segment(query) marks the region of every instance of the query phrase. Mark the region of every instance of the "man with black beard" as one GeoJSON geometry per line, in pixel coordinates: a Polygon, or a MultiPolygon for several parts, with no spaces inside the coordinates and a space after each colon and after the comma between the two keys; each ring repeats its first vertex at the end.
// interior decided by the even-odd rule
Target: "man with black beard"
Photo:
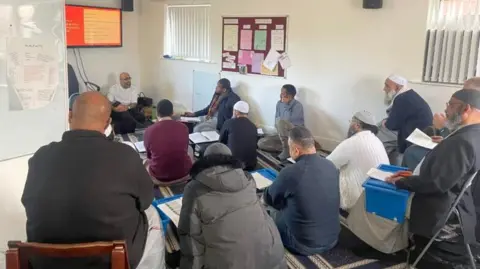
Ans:
{"type": "Polygon", "coordinates": [[[378,132],[377,122],[372,114],[367,111],[356,112],[351,120],[346,140],[342,141],[327,158],[339,169],[340,173],[339,179],[340,193],[340,207],[347,211],[354,206],[363,191],[363,184],[366,179],[366,174],[372,167],[376,167],[381,164],[389,164],[389,159],[386,151],[380,139],[376,136],[378,132]]]}
{"type": "Polygon", "coordinates": [[[457,209],[448,221],[446,227],[441,227],[449,209],[461,190],[468,178],[480,169],[480,92],[472,89],[463,89],[454,93],[447,105],[445,112],[448,126],[453,132],[433,149],[419,165],[415,172],[409,176],[401,176],[397,174],[387,180],[399,188],[408,190],[415,193],[411,206],[410,223],[410,232],[414,234],[415,242],[420,252],[438,229],[442,229],[438,239],[427,253],[423,261],[434,261],[440,263],[434,268],[455,268],[469,262],[464,242],[471,244],[475,242],[475,234],[476,218],[474,202],[472,196],[472,187],[467,190],[461,200],[457,209]]]}

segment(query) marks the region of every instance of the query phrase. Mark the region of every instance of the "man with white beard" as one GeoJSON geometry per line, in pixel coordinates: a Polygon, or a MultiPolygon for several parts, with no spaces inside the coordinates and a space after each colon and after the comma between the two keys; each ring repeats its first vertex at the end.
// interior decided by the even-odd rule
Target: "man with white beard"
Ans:
{"type": "Polygon", "coordinates": [[[398,165],[402,162],[402,156],[404,152],[410,144],[406,139],[416,128],[422,130],[431,125],[433,118],[432,112],[427,102],[417,93],[409,87],[406,79],[397,75],[391,75],[385,81],[384,89],[385,97],[385,103],[387,106],[387,117],[380,125],[379,137],[383,142],[389,156],[391,164],[398,165]]]}

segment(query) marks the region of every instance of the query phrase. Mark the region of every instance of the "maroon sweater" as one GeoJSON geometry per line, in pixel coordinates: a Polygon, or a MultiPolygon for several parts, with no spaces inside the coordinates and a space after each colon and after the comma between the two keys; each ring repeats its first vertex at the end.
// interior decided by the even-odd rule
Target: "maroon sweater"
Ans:
{"type": "Polygon", "coordinates": [[[144,137],[144,143],[149,161],[150,165],[150,174],[161,182],[170,182],[182,178],[188,174],[192,166],[192,161],[188,154],[189,136],[188,128],[183,123],[172,120],[162,120],[149,127],[145,132],[144,137]]]}

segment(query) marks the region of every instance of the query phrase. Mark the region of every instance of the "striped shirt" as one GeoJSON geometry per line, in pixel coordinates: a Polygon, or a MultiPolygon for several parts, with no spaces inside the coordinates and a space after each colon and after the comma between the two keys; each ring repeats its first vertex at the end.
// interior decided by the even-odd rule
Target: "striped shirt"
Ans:
{"type": "Polygon", "coordinates": [[[362,131],[340,143],[335,149],[327,158],[334,163],[336,167],[340,170],[340,184],[341,208],[347,210],[353,207],[363,191],[362,185],[367,178],[367,174],[368,170],[381,164],[389,164],[389,159],[385,149],[379,138],[370,131],[362,131]]]}

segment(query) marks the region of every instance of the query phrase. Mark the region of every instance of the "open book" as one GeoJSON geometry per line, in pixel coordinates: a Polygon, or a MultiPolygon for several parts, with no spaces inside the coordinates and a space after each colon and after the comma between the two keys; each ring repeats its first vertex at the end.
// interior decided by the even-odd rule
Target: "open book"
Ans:
{"type": "Polygon", "coordinates": [[[416,145],[423,147],[423,148],[432,149],[438,144],[434,142],[433,142],[431,138],[426,134],[417,128],[408,136],[406,140],[416,145]]]}
{"type": "Polygon", "coordinates": [[[259,173],[257,172],[253,172],[255,173],[251,173],[251,174],[254,179],[256,183],[256,188],[260,190],[264,189],[270,186],[273,182],[259,173]]]}
{"type": "Polygon", "coordinates": [[[219,134],[215,131],[209,131],[207,132],[193,133],[189,135],[189,140],[195,144],[208,143],[213,142],[217,142],[219,139],[219,134]]]}
{"type": "Polygon", "coordinates": [[[164,214],[168,216],[177,228],[178,224],[182,205],[182,197],[179,198],[162,204],[157,205],[159,206],[158,207],[164,214]]]}

